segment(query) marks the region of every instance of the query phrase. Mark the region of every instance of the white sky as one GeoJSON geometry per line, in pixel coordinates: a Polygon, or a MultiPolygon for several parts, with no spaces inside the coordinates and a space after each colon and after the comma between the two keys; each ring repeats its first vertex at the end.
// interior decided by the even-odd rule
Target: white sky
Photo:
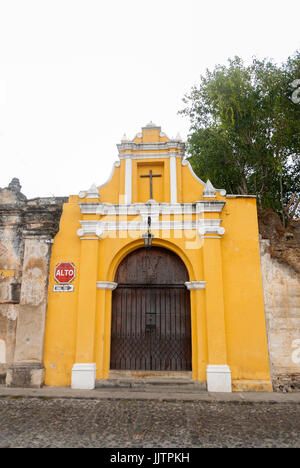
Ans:
{"type": "Polygon", "coordinates": [[[118,159],[116,145],[124,133],[131,138],[152,119],[172,138],[179,131],[184,140],[188,136],[189,121],[176,113],[183,107],[182,98],[198,80],[206,68],[213,69],[217,63],[225,63],[228,57],[239,55],[247,61],[254,55],[260,58],[269,57],[280,63],[300,48],[300,0],[252,0],[247,2],[239,0],[0,0],[0,187],[5,187],[14,176],[20,179],[23,193],[28,197],[77,194],[81,190],[89,188],[92,183],[101,184],[109,177],[113,162],[118,159]]]}

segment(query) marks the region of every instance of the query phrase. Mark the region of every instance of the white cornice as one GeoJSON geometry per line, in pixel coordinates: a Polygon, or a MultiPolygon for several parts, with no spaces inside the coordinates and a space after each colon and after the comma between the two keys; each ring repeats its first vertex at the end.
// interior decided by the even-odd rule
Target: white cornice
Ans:
{"type": "Polygon", "coordinates": [[[179,214],[183,215],[188,214],[197,214],[209,212],[213,212],[218,213],[222,212],[226,202],[222,201],[213,200],[211,201],[198,201],[195,203],[145,203],[123,204],[95,203],[78,203],[82,214],[114,215],[116,216],[123,215],[121,216],[128,215],[157,214],[166,215],[179,214]]]}
{"type": "MultiPolygon", "coordinates": [[[[142,221],[119,221],[121,222],[113,221],[108,222],[94,221],[79,221],[82,227],[77,232],[80,237],[88,235],[96,235],[97,228],[104,231],[139,231],[143,232],[147,231],[148,227],[147,220],[142,221]]],[[[196,230],[197,226],[197,222],[189,220],[190,221],[160,221],[162,222],[153,221],[151,224],[151,229],[155,231],[160,230],[196,230]]]]}
{"type": "Polygon", "coordinates": [[[246,195],[232,194],[228,194],[227,196],[226,194],[226,198],[252,198],[256,199],[257,198],[256,195],[246,195]]]}
{"type": "MultiPolygon", "coordinates": [[[[109,221],[105,222],[96,220],[88,220],[80,221],[81,227],[76,233],[81,237],[94,235],[101,239],[105,231],[139,231],[144,232],[148,229],[147,217],[144,217],[144,219],[140,221],[109,221]]],[[[224,228],[219,226],[222,220],[218,219],[183,220],[169,221],[158,221],[154,218],[152,218],[151,229],[154,231],[185,230],[197,230],[200,236],[207,234],[216,234],[221,235],[225,232],[224,228]]]]}
{"type": "Polygon", "coordinates": [[[185,143],[174,140],[168,140],[170,141],[163,142],[145,143],[125,142],[117,145],[119,152],[131,150],[133,152],[157,150],[179,149],[183,153],[185,149],[185,143]]]}
{"type": "Polygon", "coordinates": [[[180,158],[183,158],[184,154],[180,152],[172,151],[168,151],[170,152],[150,153],[136,153],[138,152],[122,153],[118,156],[120,160],[127,159],[136,159],[140,160],[153,159],[160,159],[169,158],[173,156],[180,158]]]}

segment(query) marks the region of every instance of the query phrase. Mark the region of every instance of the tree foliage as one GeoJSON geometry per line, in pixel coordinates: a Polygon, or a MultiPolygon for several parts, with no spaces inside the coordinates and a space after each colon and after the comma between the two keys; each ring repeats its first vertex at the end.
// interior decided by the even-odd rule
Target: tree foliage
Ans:
{"type": "Polygon", "coordinates": [[[229,60],[227,66],[217,65],[213,71],[207,70],[205,75],[201,76],[199,86],[194,86],[183,99],[185,107],[180,113],[189,117],[191,124],[187,147],[191,163],[196,173],[203,179],[210,179],[215,186],[226,188],[229,193],[257,195],[259,205],[264,208],[271,208],[281,214],[284,220],[286,216],[285,208],[294,194],[300,194],[300,104],[295,103],[291,98],[293,91],[292,82],[300,77],[300,52],[298,51],[283,64],[277,65],[272,61],[255,59],[247,67],[239,56],[229,60]]]}

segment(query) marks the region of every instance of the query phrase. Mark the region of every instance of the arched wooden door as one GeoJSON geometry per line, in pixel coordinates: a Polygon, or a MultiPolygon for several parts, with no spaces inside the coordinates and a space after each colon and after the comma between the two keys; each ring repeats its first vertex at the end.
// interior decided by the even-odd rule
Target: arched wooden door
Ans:
{"type": "Polygon", "coordinates": [[[119,265],[115,279],[119,286],[113,291],[112,304],[111,357],[110,369],[168,371],[191,371],[191,321],[189,292],[183,283],[189,280],[187,269],[181,259],[171,251],[158,247],[153,247],[149,249],[142,248],[130,253],[119,265]]]}

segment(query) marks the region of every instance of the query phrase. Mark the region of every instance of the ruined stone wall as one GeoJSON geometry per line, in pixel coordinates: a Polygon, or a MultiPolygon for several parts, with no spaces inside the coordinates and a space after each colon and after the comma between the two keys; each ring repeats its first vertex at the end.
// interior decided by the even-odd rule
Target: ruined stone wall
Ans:
{"type": "Polygon", "coordinates": [[[0,383],[18,386],[41,386],[43,377],[42,355],[49,269],[52,240],[58,230],[62,207],[65,198],[40,198],[29,200],[21,193],[18,179],[13,179],[7,188],[0,190],[0,383]]]}
{"type": "Polygon", "coordinates": [[[13,362],[15,342],[16,326],[19,312],[20,290],[22,271],[23,245],[22,238],[22,214],[19,206],[23,204],[24,198],[17,192],[9,188],[0,190],[0,383],[4,383],[5,381],[7,367],[13,362]]]}
{"type": "Polygon", "coordinates": [[[270,362],[273,386],[275,391],[287,391],[300,390],[300,275],[289,265],[270,256],[270,240],[261,240],[261,260],[266,320],[268,337],[270,362]]]}

